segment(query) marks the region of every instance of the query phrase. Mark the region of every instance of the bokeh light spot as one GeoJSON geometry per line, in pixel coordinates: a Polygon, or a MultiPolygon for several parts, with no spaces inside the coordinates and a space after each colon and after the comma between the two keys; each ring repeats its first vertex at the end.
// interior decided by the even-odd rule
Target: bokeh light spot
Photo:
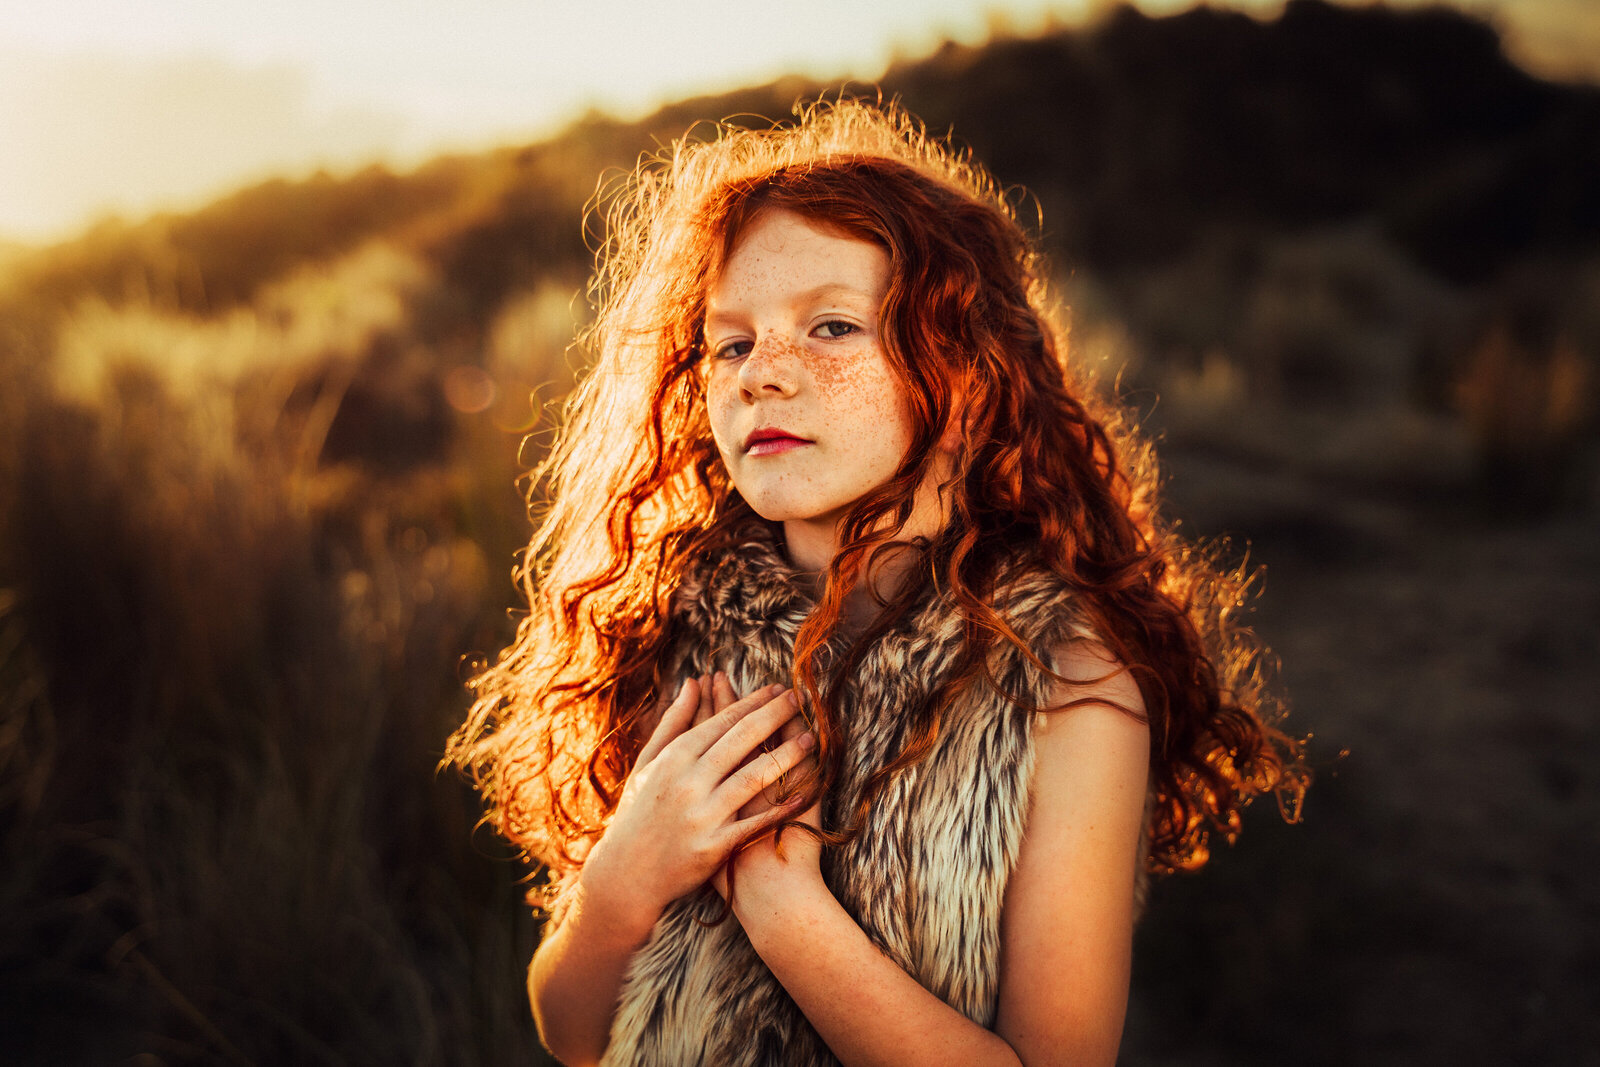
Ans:
{"type": "Polygon", "coordinates": [[[480,368],[462,365],[450,369],[445,376],[443,385],[447,401],[455,409],[466,414],[478,414],[488,409],[496,401],[497,387],[493,379],[480,368]]]}

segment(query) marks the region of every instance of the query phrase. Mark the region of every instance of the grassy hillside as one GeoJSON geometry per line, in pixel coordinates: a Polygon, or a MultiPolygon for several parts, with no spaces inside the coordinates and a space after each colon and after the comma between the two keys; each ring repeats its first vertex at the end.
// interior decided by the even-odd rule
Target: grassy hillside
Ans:
{"type": "MultiPolygon", "coordinates": [[[[1142,931],[1127,1063],[1366,1062],[1577,1061],[1595,1046],[1593,894],[1565,858],[1594,828],[1597,586],[1595,386],[1600,339],[1600,90],[1540,83],[1504,60],[1492,29],[1445,10],[1401,12],[1294,0],[1274,22],[1204,9],[1158,20],[1121,8],[1089,28],[944,50],[887,72],[882,91],[974,150],[1038,219],[1073,318],[1074,357],[1106,366],[1162,439],[1178,514],[1199,534],[1231,533],[1270,569],[1262,618],[1322,772],[1304,827],[1279,828],[1265,811],[1209,875],[1164,886],[1142,931]]],[[[590,117],[552,141],[392,171],[259,184],[193,213],[106,224],[54,248],[0,256],[0,1058],[10,1062],[502,1062],[534,1054],[519,974],[537,938],[503,848],[474,828],[476,801],[434,764],[465,703],[460,678],[511,633],[509,569],[528,526],[516,479],[544,445],[582,352],[569,351],[595,234],[583,228],[596,181],[703,120],[748,113],[781,118],[824,87],[793,80],[672,106],[636,124],[590,117]]]]}

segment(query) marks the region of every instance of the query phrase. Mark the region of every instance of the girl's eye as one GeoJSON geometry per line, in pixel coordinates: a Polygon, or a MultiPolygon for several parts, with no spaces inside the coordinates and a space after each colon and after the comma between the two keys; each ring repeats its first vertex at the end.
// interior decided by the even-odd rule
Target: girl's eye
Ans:
{"type": "Polygon", "coordinates": [[[859,329],[855,324],[840,320],[830,320],[819,325],[814,332],[826,339],[838,339],[859,331],[859,329]]]}
{"type": "Polygon", "coordinates": [[[751,342],[742,340],[729,342],[713,350],[713,359],[726,359],[741,358],[748,354],[752,346],[751,342]]]}

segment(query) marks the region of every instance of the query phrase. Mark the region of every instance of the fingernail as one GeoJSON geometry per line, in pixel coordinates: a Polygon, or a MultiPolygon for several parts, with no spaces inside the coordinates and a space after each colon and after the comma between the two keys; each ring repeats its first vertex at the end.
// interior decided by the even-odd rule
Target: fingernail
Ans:
{"type": "Polygon", "coordinates": [[[795,691],[791,689],[786,694],[788,700],[792,706],[799,707],[799,696],[795,691]]]}
{"type": "Polygon", "coordinates": [[[809,730],[802,733],[798,736],[797,741],[802,750],[809,750],[815,745],[816,739],[814,734],[809,730]]]}

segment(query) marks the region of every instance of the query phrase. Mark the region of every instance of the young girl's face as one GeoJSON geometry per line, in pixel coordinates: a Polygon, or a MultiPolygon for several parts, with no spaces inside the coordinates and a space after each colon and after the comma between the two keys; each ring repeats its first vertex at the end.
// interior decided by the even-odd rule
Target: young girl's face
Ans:
{"type": "Polygon", "coordinates": [[[788,210],[767,209],[748,225],[708,292],[706,334],[709,356],[707,391],[710,421],[717,446],[735,487],[758,514],[784,524],[792,554],[804,543],[832,545],[837,521],[852,504],[893,476],[907,453],[913,429],[902,386],[885,357],[880,336],[880,312],[891,274],[888,253],[877,245],[825,229],[788,210]]]}

